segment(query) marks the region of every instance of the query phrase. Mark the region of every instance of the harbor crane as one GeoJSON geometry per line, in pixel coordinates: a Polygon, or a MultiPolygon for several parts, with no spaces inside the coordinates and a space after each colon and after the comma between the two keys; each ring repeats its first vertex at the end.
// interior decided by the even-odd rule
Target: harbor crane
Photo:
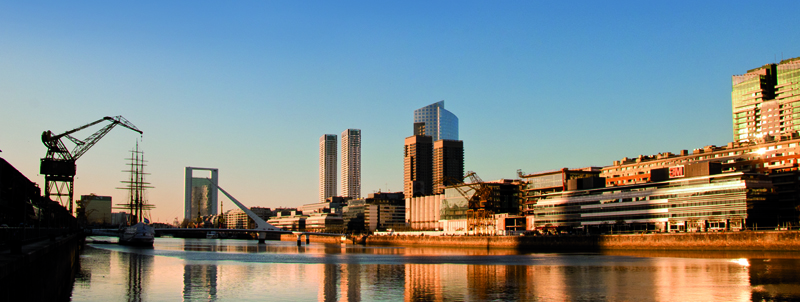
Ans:
{"type": "Polygon", "coordinates": [[[76,161],[112,129],[119,124],[140,134],[144,133],[122,116],[106,117],[57,135],[50,131],[44,131],[41,138],[43,143],[47,148],[47,155],[41,159],[40,174],[45,175],[45,198],[55,197],[59,203],[73,213],[73,184],[76,171],[76,161]],[[71,135],[84,129],[98,124],[105,121],[111,122],[82,141],[71,135]],[[64,137],[76,145],[71,152],[63,142],[64,137]]]}

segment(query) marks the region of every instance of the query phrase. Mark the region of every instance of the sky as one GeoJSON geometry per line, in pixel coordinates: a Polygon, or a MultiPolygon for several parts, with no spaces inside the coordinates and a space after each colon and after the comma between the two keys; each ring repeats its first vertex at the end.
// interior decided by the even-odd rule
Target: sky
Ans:
{"type": "MultiPolygon", "coordinates": [[[[170,222],[183,216],[185,166],[219,168],[219,185],[247,206],[294,207],[319,201],[319,137],[353,128],[362,129],[362,194],[403,190],[403,140],[413,134],[413,110],[440,101],[459,118],[459,137],[464,141],[465,171],[474,171],[484,180],[516,177],[518,168],[528,173],[555,169],[610,165],[621,158],[726,144],[732,140],[730,77],[765,64],[800,56],[800,26],[795,17],[800,1],[613,1],[394,1],[0,1],[0,155],[42,188],[45,181],[37,168],[47,151],[40,139],[42,131],[61,133],[107,116],[122,115],[145,133],[141,135],[118,126],[78,160],[74,196],[91,194],[112,196],[115,204],[125,202],[126,160],[138,140],[147,161],[148,201],[157,207],[150,213],[153,221],[170,222]]],[[[100,125],[75,134],[84,139],[98,129],[100,125]]],[[[220,194],[223,211],[235,206],[220,194]]]]}

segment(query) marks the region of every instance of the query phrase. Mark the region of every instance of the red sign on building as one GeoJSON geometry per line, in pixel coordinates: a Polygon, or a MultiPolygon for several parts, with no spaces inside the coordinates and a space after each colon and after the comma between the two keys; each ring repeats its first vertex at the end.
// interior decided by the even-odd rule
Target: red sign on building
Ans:
{"type": "Polygon", "coordinates": [[[674,178],[683,177],[685,176],[684,171],[684,166],[681,165],[681,166],[670,167],[669,170],[669,178],[674,178]]]}

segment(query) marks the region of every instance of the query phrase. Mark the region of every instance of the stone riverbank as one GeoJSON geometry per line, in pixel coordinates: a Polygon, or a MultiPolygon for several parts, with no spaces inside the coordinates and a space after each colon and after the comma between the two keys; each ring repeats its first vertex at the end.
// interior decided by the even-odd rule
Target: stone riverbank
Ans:
{"type": "Polygon", "coordinates": [[[669,233],[618,235],[566,235],[544,236],[368,236],[364,242],[368,245],[426,246],[431,247],[509,248],[537,251],[590,251],[613,250],[693,250],[726,251],[800,251],[800,231],[743,231],[736,232],[682,233],[669,233]]]}

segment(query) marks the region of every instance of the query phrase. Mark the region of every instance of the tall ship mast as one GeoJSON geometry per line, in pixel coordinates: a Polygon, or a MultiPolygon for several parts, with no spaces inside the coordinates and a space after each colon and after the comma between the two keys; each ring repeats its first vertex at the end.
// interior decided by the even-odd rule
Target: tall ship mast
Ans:
{"type": "Polygon", "coordinates": [[[149,210],[153,209],[154,205],[148,204],[146,198],[145,189],[149,188],[153,188],[150,183],[145,181],[145,176],[150,174],[144,172],[145,162],[143,152],[139,150],[138,139],[135,149],[131,150],[131,157],[126,159],[128,162],[129,169],[122,172],[129,172],[129,180],[120,181],[125,185],[119,189],[128,190],[128,202],[124,204],[118,204],[120,209],[128,210],[130,214],[128,221],[128,225],[134,225],[140,222],[149,222],[149,210]]]}

